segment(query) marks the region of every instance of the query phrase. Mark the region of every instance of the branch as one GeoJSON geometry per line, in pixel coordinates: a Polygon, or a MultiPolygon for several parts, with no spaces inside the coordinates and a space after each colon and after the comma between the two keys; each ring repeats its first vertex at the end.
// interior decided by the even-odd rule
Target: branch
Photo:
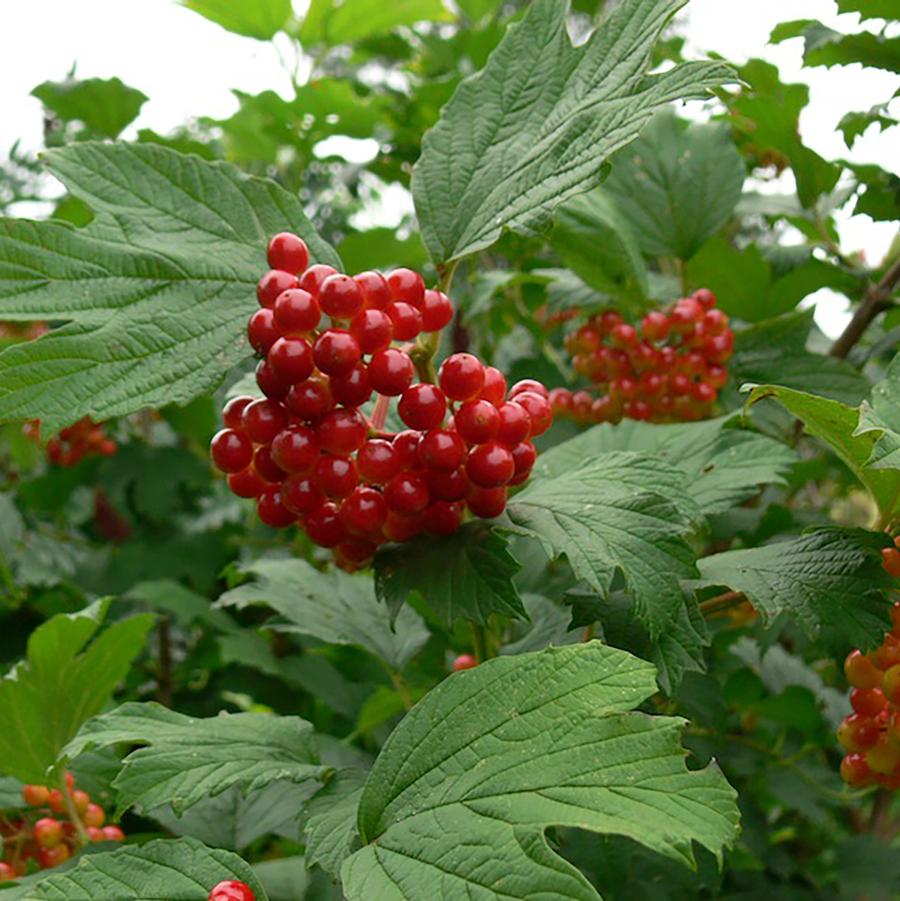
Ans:
{"type": "Polygon", "coordinates": [[[863,335],[874,319],[882,312],[889,308],[891,295],[900,280],[900,257],[889,268],[878,283],[870,285],[865,294],[863,300],[845,329],[831,348],[830,355],[839,358],[845,358],[863,335]]]}
{"type": "Polygon", "coordinates": [[[708,616],[717,614],[747,602],[747,599],[744,593],[735,591],[730,591],[704,601],[699,604],[699,609],[704,616],[708,616]]]}

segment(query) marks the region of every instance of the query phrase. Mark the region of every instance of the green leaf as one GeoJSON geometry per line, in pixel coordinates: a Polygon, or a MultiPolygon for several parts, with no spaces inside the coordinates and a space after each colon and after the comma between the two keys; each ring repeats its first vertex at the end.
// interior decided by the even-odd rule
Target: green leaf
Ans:
{"type": "Polygon", "coordinates": [[[900,176],[873,164],[857,164],[841,161],[856,177],[858,186],[864,190],[857,197],[854,214],[865,214],[877,221],[892,221],[900,219],[900,176]]]}
{"type": "Polygon", "coordinates": [[[792,389],[814,393],[846,403],[857,404],[869,391],[868,381],[847,361],[806,350],[806,342],[813,320],[814,311],[810,309],[764,321],[737,333],[734,354],[728,365],[734,383],[739,386],[744,383],[775,383],[792,389]]]}
{"type": "Polygon", "coordinates": [[[365,784],[359,810],[359,829],[364,845],[342,867],[343,888],[349,901],[436,897],[448,899],[600,898],[582,874],[551,851],[544,832],[552,825],[569,825],[602,833],[625,835],[668,857],[691,864],[693,841],[718,854],[736,836],[738,816],[733,791],[714,767],[688,772],[678,738],[684,721],[627,712],[656,690],[652,666],[616,649],[592,642],[530,654],[495,658],[470,671],[449,676],[409,713],[385,744],[365,784]]]}
{"type": "MultiPolygon", "coordinates": [[[[706,515],[726,512],[758,494],[763,484],[783,484],[785,475],[797,460],[797,455],[784,445],[755,433],[726,427],[727,417],[695,423],[655,424],[626,419],[617,425],[603,424],[590,429],[542,454],[536,463],[536,473],[543,478],[559,476],[578,466],[580,462],[613,451],[632,451],[650,454],[661,476],[665,470],[663,466],[676,468],[686,474],[686,496],[706,515]]],[[[673,484],[677,493],[682,483],[677,480],[673,484]]]]}
{"type": "Polygon", "coordinates": [[[770,42],[776,44],[788,39],[802,36],[804,40],[804,65],[809,67],[844,65],[859,63],[865,66],[879,68],[894,72],[900,72],[900,37],[890,37],[865,31],[852,34],[844,34],[827,27],[817,20],[797,20],[780,24],[772,31],[770,42]]]}
{"type": "Polygon", "coordinates": [[[588,190],[600,182],[606,157],[635,138],[657,109],[674,99],[699,96],[734,76],[729,66],[715,62],[690,62],[661,74],[647,76],[654,44],[669,20],[686,0],[624,0],[586,42],[573,48],[566,28],[567,4],[558,0],[533,0],[521,21],[510,27],[482,71],[462,82],[442,111],[439,123],[424,136],[421,156],[414,169],[412,187],[419,223],[426,244],[435,262],[448,262],[492,245],[505,229],[532,231],[545,225],[553,208],[575,194],[588,190]]]}
{"type": "Polygon", "coordinates": [[[883,534],[847,529],[828,528],[766,546],[726,552],[702,558],[697,564],[705,581],[743,592],[768,621],[785,612],[814,638],[823,627],[834,629],[854,646],[872,647],[889,626],[887,593],[893,582],[882,566],[879,549],[889,542],[883,534]]]}
{"type": "Polygon", "coordinates": [[[306,858],[300,854],[289,857],[274,858],[253,863],[253,868],[258,878],[265,888],[270,901],[295,901],[295,899],[311,899],[315,897],[318,901],[325,901],[324,897],[310,895],[310,875],[308,871],[306,858]]]}
{"type": "Polygon", "coordinates": [[[378,595],[395,618],[412,592],[421,597],[442,623],[449,626],[459,618],[484,624],[493,612],[516,619],[528,619],[513,578],[521,567],[508,550],[508,540],[483,523],[474,521],[452,535],[440,538],[424,537],[411,544],[387,546],[376,555],[376,588],[378,595]]]}
{"type": "MultiPolygon", "coordinates": [[[[514,639],[501,648],[500,653],[506,655],[542,650],[551,645],[557,646],[572,643],[581,639],[581,635],[573,632],[572,618],[567,607],[544,596],[536,594],[524,594],[523,599],[524,605],[531,621],[525,629],[512,632],[514,639]]],[[[551,593],[549,585],[547,593],[551,593]]]]}
{"type": "Polygon", "coordinates": [[[896,19],[898,15],[896,5],[893,0],[837,0],[838,12],[843,13],[858,12],[862,21],[872,18],[882,18],[888,20],[896,19]]]}
{"type": "Polygon", "coordinates": [[[306,825],[304,832],[308,865],[317,864],[334,879],[339,880],[342,863],[358,845],[357,811],[367,773],[353,769],[338,770],[334,778],[305,804],[306,825]]]}
{"type": "Polygon", "coordinates": [[[697,510],[685,495],[687,479],[676,469],[662,466],[650,456],[612,451],[553,478],[537,479],[511,501],[507,512],[518,533],[537,539],[551,558],[565,556],[575,575],[602,596],[607,596],[617,570],[621,570],[640,616],[645,619],[654,637],[674,622],[683,601],[679,579],[690,579],[695,572],[693,553],[683,536],[695,527],[697,510]]]}
{"type": "Polygon", "coordinates": [[[877,125],[879,133],[900,124],[900,120],[888,115],[888,103],[875,105],[865,112],[860,111],[847,113],[842,117],[837,126],[843,135],[846,146],[851,150],[856,139],[866,132],[873,125],[877,125]]]}
{"type": "Polygon", "coordinates": [[[889,366],[884,379],[873,387],[869,401],[864,401],[860,409],[859,423],[854,433],[855,437],[870,432],[877,432],[875,445],[865,465],[874,469],[889,469],[900,470],[900,354],[896,354],[889,366]]]}
{"type": "Polygon", "coordinates": [[[603,189],[613,196],[636,235],[642,250],[649,255],[688,259],[729,220],[740,197],[745,174],[745,166],[727,128],[720,124],[688,124],[678,119],[673,110],[667,109],[657,115],[634,142],[614,156],[612,172],[603,189]]]}
{"type": "Polygon", "coordinates": [[[457,0],[457,4],[462,11],[471,19],[477,22],[488,14],[492,12],[501,5],[502,0],[457,0]]]}
{"type": "Polygon", "coordinates": [[[185,6],[230,31],[245,36],[262,40],[269,40],[285,26],[292,13],[291,0],[182,0],[185,6]]]}
{"type": "Polygon", "coordinates": [[[442,22],[452,20],[452,16],[441,0],[393,0],[389,4],[378,0],[346,0],[339,4],[332,0],[313,0],[300,32],[300,40],[305,45],[323,43],[334,46],[340,44],[357,42],[370,37],[388,32],[398,27],[426,21],[442,22]]]}
{"type": "Polygon", "coordinates": [[[823,441],[849,468],[870,492],[878,505],[885,522],[889,522],[900,508],[900,470],[871,468],[868,464],[880,435],[880,430],[872,429],[857,433],[860,416],[859,410],[829,399],[773,385],[762,385],[752,389],[747,404],[753,404],[764,398],[771,397],[804,423],[808,432],[823,441]]]}
{"type": "Polygon", "coordinates": [[[150,144],[80,144],[47,153],[49,170],[95,211],[96,217],[87,228],[75,229],[59,223],[0,219],[0,291],[6,320],[71,320],[38,340],[17,345],[0,353],[0,419],[42,418],[48,433],[87,414],[99,421],[145,407],[187,402],[215,388],[228,368],[250,355],[245,336],[246,320],[256,306],[254,287],[265,267],[265,247],[269,235],[288,228],[306,238],[315,260],[340,265],[335,253],[316,235],[298,200],[271,181],[247,177],[230,164],[211,163],[150,144]]]}
{"type": "Polygon", "coordinates": [[[49,768],[56,763],[62,749],[88,719],[102,710],[142,649],[154,618],[148,615],[134,616],[111,625],[98,637],[94,637],[104,620],[110,603],[104,599],[75,614],[54,616],[34,630],[29,637],[26,659],[18,663],[0,682],[0,718],[5,726],[0,731],[0,756],[3,772],[30,783],[43,783],[49,768]]]}
{"type": "Polygon", "coordinates": [[[46,81],[34,88],[31,94],[56,116],[66,122],[77,121],[82,123],[97,137],[116,138],[139,114],[142,106],[149,98],[141,92],[126,85],[118,78],[77,80],[71,78],[61,82],[46,81]]]}
{"type": "Polygon", "coordinates": [[[430,635],[418,614],[408,607],[399,611],[392,630],[388,613],[378,601],[372,579],[364,575],[351,575],[339,570],[323,572],[300,559],[260,559],[243,568],[244,572],[255,577],[253,581],[226,592],[217,600],[217,607],[243,607],[265,603],[288,621],[273,626],[279,630],[309,635],[329,643],[358,645],[398,669],[402,669],[422,648],[430,635]]]}
{"type": "MultiPolygon", "coordinates": [[[[211,887],[224,880],[237,879],[249,885],[258,901],[266,901],[267,897],[252,868],[232,852],[208,848],[190,837],[173,840],[157,840],[141,845],[128,845],[109,852],[82,855],[76,864],[63,873],[40,873],[41,878],[21,898],[26,901],[160,901],[207,901],[211,887]]],[[[14,889],[9,898],[14,900],[18,893],[14,889]]]]}
{"type": "Polygon", "coordinates": [[[628,222],[609,194],[598,189],[573,198],[557,208],[550,243],[560,259],[586,283],[599,291],[625,292],[644,297],[647,293],[647,271],[637,242],[628,222]]]}
{"type": "Polygon", "coordinates": [[[312,726],[302,718],[252,713],[227,714],[203,719],[189,717],[152,702],[125,704],[88,722],[63,751],[71,759],[89,749],[123,743],[146,745],[125,757],[121,771],[113,782],[120,812],[137,803],[148,811],[169,803],[177,815],[206,797],[214,797],[233,786],[240,786],[245,793],[262,788],[273,782],[287,780],[298,783],[323,779],[328,772],[319,762],[312,726]]]}

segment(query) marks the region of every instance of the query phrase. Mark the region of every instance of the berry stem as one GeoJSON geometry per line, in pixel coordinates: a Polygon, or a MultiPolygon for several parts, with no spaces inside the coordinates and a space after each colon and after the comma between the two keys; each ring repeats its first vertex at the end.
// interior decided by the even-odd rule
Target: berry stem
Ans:
{"type": "Polygon", "coordinates": [[[88,844],[90,840],[80,816],[75,806],[66,778],[65,771],[63,771],[60,781],[60,787],[65,803],[68,815],[76,830],[80,844],[84,845],[88,844]]]}
{"type": "Polygon", "coordinates": [[[391,670],[390,674],[392,682],[401,700],[406,711],[410,711],[414,705],[414,702],[407,685],[401,674],[397,671],[391,670]]]}
{"type": "Polygon", "coordinates": [[[380,433],[384,427],[389,407],[389,398],[383,395],[379,395],[374,407],[369,424],[371,429],[376,433],[380,433]]]}
{"type": "Polygon", "coordinates": [[[702,602],[699,605],[699,609],[704,616],[708,616],[715,615],[737,606],[747,601],[747,597],[741,592],[729,591],[702,602]]]}

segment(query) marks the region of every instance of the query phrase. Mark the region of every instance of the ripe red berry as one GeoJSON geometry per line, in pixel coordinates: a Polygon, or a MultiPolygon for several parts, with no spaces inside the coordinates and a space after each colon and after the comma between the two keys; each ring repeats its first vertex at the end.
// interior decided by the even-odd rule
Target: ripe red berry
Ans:
{"type": "Polygon", "coordinates": [[[309,422],[317,421],[334,407],[334,403],[328,381],[324,378],[314,376],[302,383],[292,386],[285,397],[284,402],[285,406],[289,412],[309,422]]]}
{"type": "Polygon", "coordinates": [[[484,366],[484,385],[479,395],[479,399],[485,400],[497,406],[503,403],[506,396],[507,386],[506,378],[500,370],[492,366],[484,366]]]}
{"type": "Polygon", "coordinates": [[[326,329],[317,339],[314,346],[314,355],[315,363],[319,370],[329,375],[340,375],[349,372],[359,363],[361,356],[360,347],[355,337],[347,331],[336,329],[326,329]]]}
{"type": "Polygon", "coordinates": [[[379,532],[387,516],[388,508],[384,497],[381,492],[374,488],[367,486],[357,486],[341,505],[339,515],[342,523],[349,533],[357,535],[369,535],[379,532]]]}
{"type": "Polygon", "coordinates": [[[354,276],[354,280],[361,289],[364,298],[365,308],[370,309],[384,310],[391,301],[391,293],[386,280],[381,273],[374,271],[365,271],[354,276]]]}
{"type": "Polygon", "coordinates": [[[272,346],[268,352],[267,361],[273,368],[277,376],[289,385],[301,382],[308,378],[314,369],[313,352],[309,343],[304,338],[279,338],[272,346]]]}
{"type": "Polygon", "coordinates": [[[701,304],[707,310],[715,306],[717,302],[716,296],[710,289],[702,288],[694,292],[692,296],[694,300],[701,304]]]}
{"type": "Polygon", "coordinates": [[[243,433],[230,429],[224,429],[216,433],[211,442],[210,449],[213,460],[218,469],[225,473],[235,473],[244,469],[250,464],[253,454],[253,448],[251,442],[243,433]]]}
{"type": "Polygon", "coordinates": [[[90,803],[84,815],[84,822],[86,826],[96,828],[102,827],[105,821],[105,813],[102,807],[96,804],[90,803]]]}
{"type": "Polygon", "coordinates": [[[294,425],[278,433],[272,442],[271,451],[274,462],[286,473],[306,473],[310,471],[319,455],[320,445],[316,432],[306,426],[294,425]]]}
{"type": "Polygon", "coordinates": [[[61,843],[63,839],[63,826],[61,822],[53,818],[45,817],[38,820],[35,824],[33,831],[33,837],[38,846],[42,848],[51,848],[55,847],[61,843]]]}
{"type": "Polygon", "coordinates": [[[463,468],[450,471],[431,470],[425,471],[425,477],[431,497],[436,500],[451,501],[459,501],[465,498],[471,486],[463,468]]]}
{"type": "Polygon", "coordinates": [[[498,409],[498,428],[495,436],[498,441],[509,447],[513,447],[529,438],[532,432],[532,420],[527,410],[517,402],[508,402],[501,405],[498,409]]]}
{"type": "Polygon", "coordinates": [[[472,654],[459,654],[454,660],[452,666],[455,672],[473,668],[477,665],[477,660],[472,654]]]}
{"type": "Polygon", "coordinates": [[[520,395],[524,393],[534,393],[546,399],[549,397],[549,391],[541,382],[531,379],[524,379],[515,383],[510,389],[507,396],[507,400],[512,400],[520,395]]]}
{"type": "Polygon", "coordinates": [[[265,355],[269,349],[281,336],[274,319],[274,315],[271,309],[263,308],[255,312],[251,317],[248,323],[247,334],[249,343],[258,354],[265,355]]]}
{"type": "Polygon", "coordinates": [[[840,775],[844,782],[853,787],[861,787],[866,785],[870,782],[872,775],[864,755],[856,753],[845,755],[840,766],[840,775]]]}
{"type": "Polygon", "coordinates": [[[0,861],[0,883],[12,880],[16,878],[16,873],[12,866],[6,862],[0,861]]]}
{"type": "Polygon", "coordinates": [[[72,853],[67,844],[60,844],[50,848],[40,848],[38,852],[38,860],[39,864],[42,869],[49,869],[58,866],[68,860],[72,853]]]}
{"type": "Polygon", "coordinates": [[[256,370],[256,380],[260,389],[267,398],[277,401],[284,400],[291,386],[290,382],[282,378],[269,363],[267,359],[261,359],[257,365],[256,370]]]}
{"type": "Polygon", "coordinates": [[[237,429],[241,427],[242,416],[244,409],[255,399],[250,396],[239,396],[233,398],[228,401],[223,409],[223,423],[226,428],[237,429]]]}
{"type": "Polygon", "coordinates": [[[458,531],[461,524],[463,509],[461,504],[447,501],[435,501],[428,506],[422,515],[422,526],[427,533],[437,536],[446,536],[458,531]]]}
{"type": "Polygon", "coordinates": [[[282,502],[287,509],[298,515],[304,515],[321,506],[326,499],[310,477],[301,475],[293,475],[284,480],[281,487],[281,496],[282,502]]]}
{"type": "Polygon", "coordinates": [[[478,358],[468,353],[456,353],[447,358],[440,367],[439,376],[439,384],[445,395],[453,400],[464,401],[474,398],[482,391],[485,379],[484,366],[478,358]]]}
{"type": "Polygon", "coordinates": [[[421,274],[406,268],[399,268],[389,273],[387,277],[387,283],[394,300],[404,302],[411,305],[417,309],[421,309],[424,300],[425,286],[421,274]]]}
{"type": "Polygon", "coordinates": [[[365,364],[361,363],[348,373],[331,378],[331,390],[334,400],[346,407],[358,407],[362,405],[371,397],[372,391],[368,372],[368,368],[365,364]]]}
{"type": "Polygon", "coordinates": [[[324,503],[305,516],[304,525],[307,534],[312,541],[322,547],[333,547],[345,541],[348,536],[346,530],[340,520],[338,505],[330,501],[324,503]]]}
{"type": "Polygon", "coordinates": [[[210,892],[208,901],[255,901],[255,896],[251,888],[243,882],[235,880],[226,880],[217,884],[210,892]]]}
{"type": "Polygon", "coordinates": [[[388,348],[373,354],[368,366],[370,384],[373,390],[379,394],[386,396],[394,396],[401,395],[412,383],[415,373],[413,361],[407,353],[396,348],[388,348]]]}
{"type": "MultiPolygon", "coordinates": [[[[489,401],[480,399],[470,401],[461,405],[454,416],[455,427],[461,437],[470,444],[480,444],[495,438],[501,423],[501,415],[498,408],[489,401]]],[[[521,411],[524,415],[527,421],[527,414],[521,411]]]]}
{"type": "Polygon", "coordinates": [[[838,741],[849,751],[856,752],[872,747],[877,741],[880,733],[879,725],[874,718],[862,717],[858,714],[852,714],[843,720],[837,732],[838,741]]]}
{"type": "Polygon", "coordinates": [[[98,842],[105,841],[105,836],[101,827],[86,826],[86,833],[90,842],[98,842]]]}
{"type": "Polygon", "coordinates": [[[631,400],[626,403],[623,409],[624,415],[628,418],[642,421],[646,421],[650,419],[653,411],[650,405],[646,402],[642,400],[631,400]]]}
{"type": "Polygon", "coordinates": [[[352,320],[349,331],[356,339],[363,354],[372,354],[388,347],[393,339],[393,324],[389,316],[384,311],[377,309],[365,309],[352,320]]]}
{"type": "Polygon", "coordinates": [[[257,514],[260,520],[265,524],[275,528],[283,528],[292,524],[295,520],[295,514],[283,504],[280,493],[280,485],[269,485],[259,495],[257,501],[257,514]]]}
{"type": "Polygon", "coordinates": [[[547,431],[552,424],[553,416],[552,409],[546,396],[532,391],[526,391],[513,397],[513,402],[523,407],[529,415],[531,420],[531,436],[536,437],[547,431]]]}
{"type": "Polygon", "coordinates": [[[715,401],[717,394],[716,389],[706,382],[696,382],[692,388],[692,395],[696,401],[702,404],[709,404],[715,401]]]}
{"type": "Polygon", "coordinates": [[[241,422],[242,431],[253,442],[259,444],[268,444],[287,424],[287,418],[283,408],[280,404],[269,400],[256,400],[247,405],[243,412],[241,422]]]}
{"type": "Polygon", "coordinates": [[[121,842],[125,840],[125,835],[119,826],[109,825],[102,828],[105,841],[121,842]]]}
{"type": "Polygon", "coordinates": [[[260,280],[256,290],[258,301],[261,307],[270,309],[274,306],[279,295],[285,291],[297,287],[298,283],[296,276],[286,271],[274,269],[265,274],[260,280]]]}
{"type": "Polygon", "coordinates": [[[337,273],[337,270],[330,266],[322,264],[315,264],[307,269],[299,278],[299,287],[316,297],[317,297],[324,281],[331,276],[337,273]]]}
{"type": "Polygon", "coordinates": [[[230,490],[237,496],[243,498],[257,498],[267,486],[266,482],[251,466],[241,472],[228,475],[227,482],[230,490]]]}
{"type": "Polygon", "coordinates": [[[451,301],[443,292],[429,289],[425,291],[421,312],[422,316],[423,332],[439,332],[450,323],[453,317],[453,307],[451,301]]]}
{"type": "Polygon", "coordinates": [[[900,551],[895,547],[891,548],[885,548],[881,550],[883,568],[894,578],[900,579],[900,551]]]}
{"type": "Polygon", "coordinates": [[[318,300],[322,311],[334,319],[343,320],[350,320],[362,310],[364,305],[364,298],[363,293],[356,281],[348,275],[338,273],[330,276],[323,282],[319,290],[318,300]]]}
{"type": "Polygon", "coordinates": [[[273,459],[270,445],[263,445],[258,447],[254,455],[253,464],[253,468],[259,476],[269,483],[280,483],[285,478],[287,474],[273,459]]]}
{"type": "Polygon", "coordinates": [[[438,427],[442,422],[446,413],[446,400],[440,388],[428,383],[421,383],[409,387],[403,392],[398,405],[398,412],[402,420],[409,428],[422,431],[438,427]]]}
{"type": "Polygon", "coordinates": [[[83,816],[87,811],[90,804],[90,797],[87,792],[76,790],[71,793],[71,798],[73,805],[78,813],[83,816]]]}
{"type": "Polygon", "coordinates": [[[652,341],[662,341],[668,336],[670,328],[670,322],[668,316],[662,312],[656,311],[652,311],[645,316],[641,324],[641,330],[645,338],[652,341]]]}
{"type": "Polygon", "coordinates": [[[704,350],[707,360],[711,363],[720,364],[724,363],[730,358],[734,344],[734,333],[729,330],[721,334],[711,338],[705,343],[704,350]]]}
{"type": "Polygon", "coordinates": [[[537,451],[532,443],[524,440],[511,449],[514,461],[515,467],[514,477],[511,481],[512,484],[519,484],[525,480],[529,475],[536,461],[537,455],[537,451]]]}
{"type": "Polygon", "coordinates": [[[409,341],[415,338],[421,333],[423,325],[421,312],[409,303],[399,301],[390,303],[385,310],[392,323],[394,339],[401,341],[409,341]]]}
{"type": "Polygon", "coordinates": [[[466,499],[467,506],[474,515],[481,518],[490,519],[499,516],[505,509],[507,498],[507,487],[485,487],[473,486],[466,499]]]}
{"type": "Polygon", "coordinates": [[[488,488],[501,486],[507,484],[513,477],[515,470],[515,463],[511,452],[508,448],[496,441],[492,441],[477,446],[471,449],[466,460],[466,472],[470,480],[477,485],[488,488]]]}
{"type": "Polygon", "coordinates": [[[305,241],[295,234],[287,232],[282,232],[273,236],[269,242],[267,250],[267,260],[272,269],[283,270],[295,275],[304,271],[309,263],[309,251],[305,241]]]}
{"type": "Polygon", "coordinates": [[[339,566],[343,562],[352,564],[354,568],[358,568],[371,560],[378,547],[371,541],[364,538],[354,537],[343,542],[335,548],[335,555],[339,566]]]}
{"type": "Polygon", "coordinates": [[[364,443],[357,453],[357,467],[360,477],[366,482],[382,485],[391,480],[400,471],[400,461],[398,453],[391,443],[383,439],[370,439],[364,443]]]}
{"type": "Polygon", "coordinates": [[[317,327],[321,318],[321,312],[319,304],[315,298],[307,291],[298,288],[286,290],[278,296],[275,302],[273,311],[275,324],[283,335],[291,337],[304,335],[317,327]]]}
{"type": "Polygon", "coordinates": [[[422,512],[429,504],[429,494],[427,483],[419,476],[413,473],[401,472],[390,481],[385,487],[384,496],[390,510],[398,514],[408,516],[422,512]]]}
{"type": "Polygon", "coordinates": [[[455,431],[444,428],[437,428],[426,432],[422,437],[418,446],[418,453],[420,461],[426,468],[441,471],[449,471],[458,469],[466,459],[466,446],[459,434],[455,431]]]}
{"type": "Polygon", "coordinates": [[[689,331],[703,318],[705,311],[703,306],[696,300],[692,298],[684,298],[677,301],[670,314],[670,321],[672,330],[679,334],[684,334],[689,331]]]}
{"type": "Polygon", "coordinates": [[[639,337],[635,328],[629,324],[619,323],[612,329],[610,337],[611,342],[615,347],[625,350],[633,347],[638,343],[639,337]]]}
{"type": "Polygon", "coordinates": [[[359,449],[366,440],[368,427],[365,419],[357,409],[340,408],[331,411],[323,417],[316,427],[316,432],[320,443],[323,450],[329,453],[340,454],[351,454],[359,449]]]}
{"type": "Polygon", "coordinates": [[[32,785],[28,784],[23,787],[22,795],[25,803],[30,806],[38,807],[45,806],[49,800],[50,791],[46,786],[40,785],[32,785]]]}
{"type": "Polygon", "coordinates": [[[324,495],[334,500],[342,499],[350,495],[358,484],[358,476],[355,464],[351,458],[326,454],[320,457],[315,466],[313,477],[313,482],[324,495]]]}

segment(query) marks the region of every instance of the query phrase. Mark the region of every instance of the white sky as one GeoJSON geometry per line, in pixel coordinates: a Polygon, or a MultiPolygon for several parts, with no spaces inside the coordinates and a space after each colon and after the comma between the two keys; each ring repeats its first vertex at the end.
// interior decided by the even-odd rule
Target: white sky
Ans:
{"type": "MultiPolygon", "coordinates": [[[[291,84],[274,46],[233,35],[170,0],[35,0],[5,4],[0,45],[0,155],[4,156],[17,138],[25,148],[38,148],[41,142],[41,107],[28,92],[42,80],[61,80],[74,62],[81,77],[118,77],[150,97],[128,135],[141,126],[164,133],[195,115],[225,117],[237,108],[231,89],[255,93],[270,88],[288,96],[291,84]]],[[[898,85],[897,77],[888,72],[851,67],[801,69],[801,40],[794,40],[778,46],[767,46],[768,35],[776,23],[795,18],[818,18],[830,26],[848,31],[858,27],[856,15],[836,16],[834,0],[691,0],[686,15],[689,55],[714,50],[736,63],[758,55],[777,63],[785,80],[808,82],[812,99],[800,122],[804,140],[825,157],[846,157],[896,170],[900,154],[900,129],[880,135],[871,128],[849,153],[835,127],[842,114],[851,109],[864,110],[891,97],[898,85]]],[[[882,259],[895,233],[894,226],[857,215],[839,223],[845,252],[864,249],[870,262],[882,259]]],[[[817,319],[830,334],[841,328],[840,302],[826,293],[819,296],[817,319]]],[[[392,225],[398,210],[408,208],[403,192],[393,192],[385,209],[374,214],[392,225]]],[[[294,0],[296,9],[302,10],[305,0],[294,0]]],[[[286,41],[280,50],[290,53],[286,41]]]]}

